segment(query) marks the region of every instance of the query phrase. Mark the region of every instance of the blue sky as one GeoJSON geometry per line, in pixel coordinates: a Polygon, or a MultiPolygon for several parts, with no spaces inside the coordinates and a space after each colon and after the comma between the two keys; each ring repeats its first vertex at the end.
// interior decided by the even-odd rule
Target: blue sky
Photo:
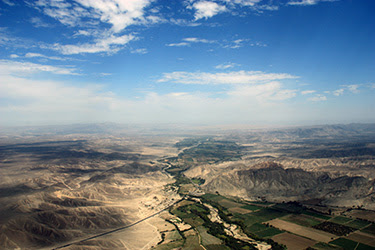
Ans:
{"type": "Polygon", "coordinates": [[[0,0],[0,125],[35,125],[104,122],[139,123],[177,123],[217,125],[238,124],[261,125],[298,125],[361,122],[375,122],[375,4],[373,0],[187,0],[183,1],[151,0],[24,0],[0,0]]]}

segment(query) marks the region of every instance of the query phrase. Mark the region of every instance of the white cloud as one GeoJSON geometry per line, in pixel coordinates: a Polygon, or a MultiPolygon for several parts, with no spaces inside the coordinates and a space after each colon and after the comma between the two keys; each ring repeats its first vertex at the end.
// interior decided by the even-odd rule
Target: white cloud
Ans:
{"type": "Polygon", "coordinates": [[[298,1],[291,1],[286,4],[291,5],[303,5],[301,6],[315,5],[319,3],[320,2],[328,2],[339,1],[337,0],[302,0],[298,1]]]}
{"type": "Polygon", "coordinates": [[[272,81],[274,82],[269,82],[264,84],[250,85],[242,85],[238,86],[233,90],[228,93],[229,95],[237,97],[254,97],[258,99],[258,101],[264,102],[269,101],[279,101],[289,99],[296,96],[296,90],[281,89],[283,88],[280,82],[272,81]]]}
{"type": "Polygon", "coordinates": [[[15,54],[11,54],[10,57],[11,58],[16,59],[14,58],[19,58],[19,55],[15,54]]]}
{"type": "Polygon", "coordinates": [[[182,40],[186,42],[195,43],[215,43],[215,41],[211,40],[204,39],[193,37],[189,37],[191,38],[183,38],[182,40]]]}
{"type": "Polygon", "coordinates": [[[0,74],[3,75],[24,75],[41,72],[47,72],[55,74],[66,75],[80,75],[80,74],[76,72],[76,68],[68,67],[54,66],[48,65],[38,64],[27,62],[21,62],[6,60],[0,60],[0,74]]]}
{"type": "Polygon", "coordinates": [[[148,52],[149,51],[145,48],[137,48],[139,49],[135,49],[131,50],[131,53],[134,54],[147,54],[148,52]]]}
{"type": "Polygon", "coordinates": [[[209,40],[195,37],[191,37],[187,38],[183,38],[182,41],[183,42],[175,43],[166,44],[166,46],[175,47],[182,47],[191,46],[192,43],[204,43],[211,44],[209,43],[213,43],[217,42],[213,40],[209,40]]]}
{"type": "Polygon", "coordinates": [[[220,69],[222,70],[232,68],[236,66],[240,66],[238,64],[234,63],[225,63],[227,64],[222,64],[215,66],[216,69],[220,69]]]}
{"type": "Polygon", "coordinates": [[[39,0],[35,2],[35,6],[39,9],[43,11],[43,13],[57,20],[63,24],[69,26],[92,26],[93,21],[99,21],[105,23],[110,24],[112,31],[116,33],[123,30],[130,25],[160,22],[160,19],[154,15],[146,16],[144,9],[150,5],[153,0],[76,0],[73,2],[65,2],[58,0],[39,0]]]}
{"type": "Polygon", "coordinates": [[[353,85],[348,85],[346,86],[349,91],[353,93],[359,93],[360,92],[358,88],[359,88],[359,85],[355,84],[353,85]]]}
{"type": "Polygon", "coordinates": [[[319,94],[317,94],[317,95],[308,99],[309,100],[315,102],[326,101],[327,99],[327,97],[323,95],[319,94]]]}
{"type": "Polygon", "coordinates": [[[45,14],[57,20],[63,24],[69,26],[75,26],[84,25],[81,21],[82,18],[90,18],[91,14],[88,11],[81,8],[74,2],[70,3],[57,0],[39,0],[34,2],[34,6],[45,14]]]}
{"type": "Polygon", "coordinates": [[[111,36],[95,40],[95,43],[87,43],[75,45],[66,45],[54,44],[53,48],[63,54],[68,55],[74,54],[95,53],[99,53],[103,52],[108,53],[112,53],[116,52],[129,42],[138,39],[134,35],[130,34],[116,37],[118,36],[111,35],[111,36]]]}
{"type": "Polygon", "coordinates": [[[38,17],[33,17],[29,19],[31,20],[30,21],[33,25],[33,26],[37,28],[42,27],[47,28],[52,27],[52,25],[45,22],[40,18],[38,17]]]}
{"type": "Polygon", "coordinates": [[[171,18],[169,21],[170,21],[170,23],[180,26],[184,26],[193,27],[200,26],[201,24],[202,23],[191,21],[192,20],[178,19],[171,18]]]}
{"type": "Polygon", "coordinates": [[[157,81],[160,82],[170,82],[186,84],[250,84],[268,81],[280,80],[285,79],[294,79],[299,77],[284,73],[266,73],[259,71],[236,71],[225,73],[216,73],[194,72],[190,72],[178,71],[176,72],[168,73],[164,73],[162,78],[157,81]]]}
{"type": "Polygon", "coordinates": [[[334,96],[338,96],[343,95],[344,91],[344,89],[342,88],[340,89],[338,89],[332,92],[334,96]]]}
{"type": "Polygon", "coordinates": [[[166,44],[166,46],[173,47],[181,47],[190,46],[190,43],[186,42],[181,42],[179,43],[174,43],[166,44]]]}
{"type": "Polygon", "coordinates": [[[227,48],[235,49],[240,48],[244,46],[245,42],[247,42],[250,40],[246,39],[237,39],[233,41],[231,41],[227,44],[222,47],[227,48]]]}
{"type": "Polygon", "coordinates": [[[192,6],[196,11],[194,16],[196,21],[197,20],[204,18],[207,19],[212,17],[218,14],[227,10],[225,6],[217,4],[217,3],[209,1],[201,1],[194,3],[192,6]]]}
{"type": "Polygon", "coordinates": [[[13,1],[9,0],[3,0],[1,1],[10,6],[14,6],[15,4],[13,1]]]}
{"type": "Polygon", "coordinates": [[[25,54],[25,58],[42,58],[54,60],[57,60],[64,61],[68,59],[66,58],[51,56],[47,56],[39,53],[32,53],[30,52],[25,54]]]}
{"type": "Polygon", "coordinates": [[[112,28],[114,32],[119,32],[130,25],[147,21],[144,17],[144,8],[151,4],[152,0],[94,0],[75,0],[87,8],[95,10],[95,14],[99,15],[102,22],[106,22],[112,24],[112,28]]]}
{"type": "Polygon", "coordinates": [[[302,96],[303,95],[312,94],[316,92],[315,90],[304,90],[306,91],[301,91],[302,96]]]}
{"type": "Polygon", "coordinates": [[[253,6],[258,3],[262,1],[263,0],[224,0],[229,3],[233,3],[238,4],[244,6],[253,6]]]}

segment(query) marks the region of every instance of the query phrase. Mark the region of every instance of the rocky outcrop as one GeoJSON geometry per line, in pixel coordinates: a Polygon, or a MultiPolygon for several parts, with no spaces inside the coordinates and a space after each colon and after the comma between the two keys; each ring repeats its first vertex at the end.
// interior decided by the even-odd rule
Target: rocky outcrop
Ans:
{"type": "Polygon", "coordinates": [[[335,178],[324,172],[311,172],[300,169],[292,168],[286,169],[281,165],[276,163],[269,162],[243,170],[223,172],[204,185],[205,190],[212,192],[218,192],[225,195],[241,196],[245,198],[256,198],[263,197],[268,200],[281,201],[316,199],[321,199],[327,202],[331,200],[339,198],[346,199],[364,199],[371,193],[372,182],[363,177],[359,177],[343,176],[335,178]]]}

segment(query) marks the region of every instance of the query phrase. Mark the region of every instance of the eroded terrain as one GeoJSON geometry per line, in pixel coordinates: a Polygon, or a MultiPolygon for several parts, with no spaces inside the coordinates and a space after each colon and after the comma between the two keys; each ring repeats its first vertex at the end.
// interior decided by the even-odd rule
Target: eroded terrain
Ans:
{"type": "Polygon", "coordinates": [[[33,129],[17,131],[9,130],[1,134],[0,153],[0,247],[6,249],[152,249],[234,249],[303,249],[310,247],[317,249],[327,249],[347,244],[368,249],[375,246],[375,211],[375,125],[348,125],[270,130],[227,130],[157,129],[133,128],[109,125],[49,129],[33,129]]]}

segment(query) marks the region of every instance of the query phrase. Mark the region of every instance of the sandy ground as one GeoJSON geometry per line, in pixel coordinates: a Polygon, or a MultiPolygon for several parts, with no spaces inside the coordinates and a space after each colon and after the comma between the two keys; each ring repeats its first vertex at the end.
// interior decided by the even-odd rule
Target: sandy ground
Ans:
{"type": "Polygon", "coordinates": [[[273,240],[281,244],[282,244],[286,245],[288,249],[297,250],[302,250],[312,246],[317,242],[303,237],[288,233],[282,233],[272,237],[272,241],[273,240]]]}
{"type": "Polygon", "coordinates": [[[346,238],[351,240],[359,242],[370,246],[375,247],[375,236],[373,235],[372,235],[357,231],[357,232],[352,233],[348,236],[346,238]]]}
{"type": "Polygon", "coordinates": [[[301,236],[306,237],[313,240],[327,243],[332,240],[338,238],[338,237],[332,234],[315,229],[311,228],[304,227],[296,224],[278,219],[274,219],[267,222],[268,223],[276,228],[284,230],[301,236]]]}

